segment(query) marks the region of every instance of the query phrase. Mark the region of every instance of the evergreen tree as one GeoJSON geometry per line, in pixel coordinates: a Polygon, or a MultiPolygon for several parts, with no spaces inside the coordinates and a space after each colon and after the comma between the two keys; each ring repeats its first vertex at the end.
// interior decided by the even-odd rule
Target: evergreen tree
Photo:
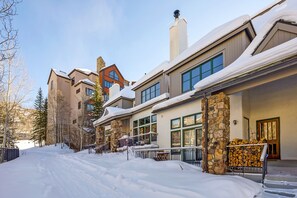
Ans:
{"type": "Polygon", "coordinates": [[[39,143],[40,146],[42,146],[42,141],[45,140],[46,127],[47,107],[47,100],[48,99],[44,100],[41,88],[39,88],[38,93],[36,97],[34,105],[35,109],[33,123],[33,130],[31,139],[39,143]]]}
{"type": "Polygon", "coordinates": [[[103,113],[103,102],[102,89],[99,83],[99,80],[96,80],[95,87],[94,95],[93,95],[92,99],[94,103],[94,107],[93,114],[94,118],[96,119],[100,118],[103,113]]]}

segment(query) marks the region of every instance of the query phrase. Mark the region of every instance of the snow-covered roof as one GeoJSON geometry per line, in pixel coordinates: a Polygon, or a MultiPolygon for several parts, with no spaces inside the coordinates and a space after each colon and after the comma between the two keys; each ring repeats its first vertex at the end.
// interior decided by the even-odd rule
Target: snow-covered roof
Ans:
{"type": "Polygon", "coordinates": [[[55,72],[56,75],[69,79],[70,79],[66,72],[59,70],[55,69],[51,69],[55,72]]]}
{"type": "Polygon", "coordinates": [[[194,86],[197,92],[207,88],[231,79],[245,74],[263,67],[267,67],[271,64],[276,62],[290,57],[297,54],[297,38],[293,39],[282,44],[277,46],[255,55],[252,54],[265,37],[269,31],[277,21],[282,20],[297,23],[297,0],[288,0],[283,3],[274,7],[266,13],[252,20],[252,22],[261,24],[262,22],[262,27],[258,26],[258,34],[251,43],[241,56],[235,61],[227,67],[216,73],[200,81],[194,86]]]}
{"type": "Polygon", "coordinates": [[[86,74],[86,75],[90,75],[91,73],[96,74],[97,74],[97,73],[88,69],[82,68],[76,68],[74,69],[82,72],[86,74]]]}
{"type": "Polygon", "coordinates": [[[169,93],[165,93],[161,95],[146,102],[129,109],[124,109],[116,107],[106,107],[102,117],[95,121],[93,123],[94,126],[98,125],[114,117],[119,116],[123,116],[130,115],[135,112],[151,105],[162,100],[170,98],[169,97],[169,93]]]}
{"type": "Polygon", "coordinates": [[[163,71],[164,71],[165,68],[168,67],[169,62],[167,61],[165,61],[163,62],[148,73],[146,74],[135,83],[133,84],[132,89],[136,88],[137,87],[141,84],[145,82],[153,77],[157,74],[163,71]]]}
{"type": "Polygon", "coordinates": [[[203,37],[191,46],[185,50],[179,55],[170,62],[166,68],[164,68],[164,71],[167,71],[176,65],[189,57],[195,53],[203,49],[216,41],[231,32],[235,30],[247,22],[250,21],[250,17],[248,15],[244,15],[240,17],[239,17],[220,26],[216,28],[203,37]]]}
{"type": "Polygon", "coordinates": [[[170,99],[157,104],[152,107],[153,112],[167,107],[172,105],[175,104],[182,102],[191,98],[191,97],[195,92],[195,90],[193,90],[188,92],[187,92],[183,94],[170,99]]]}
{"type": "Polygon", "coordinates": [[[109,100],[102,106],[105,107],[109,105],[113,102],[117,100],[118,99],[124,97],[122,98],[134,99],[135,97],[135,93],[132,89],[131,91],[131,86],[128,86],[126,87],[112,97],[110,98],[109,99],[109,100]]]}
{"type": "Polygon", "coordinates": [[[83,130],[88,133],[91,133],[95,131],[94,128],[84,127],[83,126],[83,130]]]}
{"type": "Polygon", "coordinates": [[[94,84],[96,83],[88,79],[82,79],[78,81],[75,86],[78,84],[82,82],[90,85],[92,86],[96,85],[94,84]]]}

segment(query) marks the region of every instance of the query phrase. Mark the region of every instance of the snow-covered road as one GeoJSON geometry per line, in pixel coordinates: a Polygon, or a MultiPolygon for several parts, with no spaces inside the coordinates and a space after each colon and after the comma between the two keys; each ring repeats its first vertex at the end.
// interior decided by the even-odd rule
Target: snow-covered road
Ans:
{"type": "Polygon", "coordinates": [[[43,148],[32,148],[24,151],[20,158],[0,165],[0,197],[15,198],[19,197],[26,198],[79,198],[118,197],[122,198],[127,197],[163,197],[173,198],[184,197],[193,197],[197,198],[202,197],[226,197],[230,198],[235,197],[252,197],[261,191],[261,186],[258,184],[240,177],[226,176],[216,176],[202,173],[200,169],[182,162],[174,161],[158,162],[148,159],[134,159],[127,161],[125,154],[107,154],[103,155],[89,154],[86,152],[74,153],[70,150],[52,146],[48,146],[43,148]]]}

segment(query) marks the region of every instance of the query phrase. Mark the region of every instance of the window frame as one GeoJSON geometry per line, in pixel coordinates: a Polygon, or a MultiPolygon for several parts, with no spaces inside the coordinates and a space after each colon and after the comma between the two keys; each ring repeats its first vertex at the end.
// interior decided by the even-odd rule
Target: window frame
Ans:
{"type": "Polygon", "coordinates": [[[170,124],[170,126],[171,130],[175,130],[181,128],[182,124],[181,123],[181,118],[174,118],[176,119],[171,119],[170,124]],[[172,122],[176,120],[179,120],[179,126],[174,128],[172,126],[172,122]]]}
{"type": "Polygon", "coordinates": [[[117,73],[115,73],[117,72],[113,70],[109,72],[109,77],[117,81],[119,81],[119,77],[117,73]]]}
{"type": "Polygon", "coordinates": [[[214,69],[219,68],[221,65],[224,69],[224,55],[222,51],[221,53],[205,61],[191,69],[181,74],[181,87],[182,93],[185,93],[194,89],[194,86],[196,83],[209,76],[221,70],[219,70],[215,72],[214,73],[214,69]],[[193,77],[193,71],[198,68],[199,68],[199,80],[194,84],[193,85],[193,81],[194,77],[198,77],[196,76],[193,77]],[[216,58],[220,57],[221,55],[222,57],[222,64],[218,65],[215,68],[213,63],[216,58]],[[202,71],[202,67],[207,64],[209,63],[210,61],[210,70],[208,70],[204,72],[202,71]],[[185,82],[189,82],[190,89],[184,89],[184,83],[187,83],[185,82]],[[189,74],[189,80],[185,80],[184,82],[185,75],[186,75],[189,74]],[[205,74],[210,71],[210,74],[204,77],[203,78],[203,74],[205,74]]]}
{"type": "Polygon", "coordinates": [[[158,82],[153,85],[149,87],[142,91],[141,92],[141,103],[144,103],[150,100],[159,96],[160,96],[161,92],[160,82],[158,82]]]}
{"type": "Polygon", "coordinates": [[[86,87],[85,90],[86,97],[87,96],[92,96],[94,93],[96,91],[90,88],[86,87]],[[89,92],[90,91],[93,93],[89,94],[89,92]]]}

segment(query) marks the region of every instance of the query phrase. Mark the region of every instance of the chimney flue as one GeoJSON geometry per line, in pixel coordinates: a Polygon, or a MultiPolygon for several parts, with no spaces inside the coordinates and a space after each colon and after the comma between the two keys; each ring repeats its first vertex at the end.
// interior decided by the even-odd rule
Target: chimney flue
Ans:
{"type": "Polygon", "coordinates": [[[178,19],[180,15],[180,11],[179,10],[175,10],[174,13],[175,20],[176,19],[178,19]]]}

